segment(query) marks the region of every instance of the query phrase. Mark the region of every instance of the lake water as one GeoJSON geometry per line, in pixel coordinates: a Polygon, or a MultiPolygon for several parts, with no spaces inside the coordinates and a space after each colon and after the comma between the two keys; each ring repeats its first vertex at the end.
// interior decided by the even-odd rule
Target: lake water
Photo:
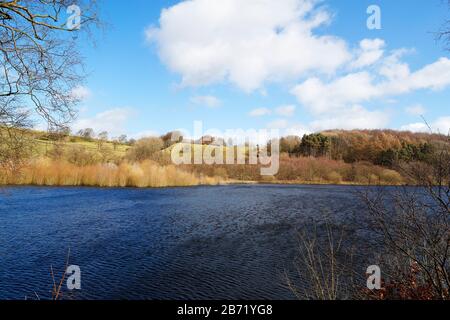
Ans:
{"type": "Polygon", "coordinates": [[[297,231],[329,216],[338,223],[358,225],[358,220],[366,216],[364,208],[354,195],[355,187],[341,186],[302,186],[250,185],[246,186],[228,186],[160,189],[116,189],[15,187],[0,189],[0,299],[48,299],[51,295],[52,282],[50,266],[60,275],[64,267],[67,253],[70,247],[70,264],[80,265],[82,289],[64,296],[70,299],[294,299],[283,278],[283,273],[293,271],[295,257],[298,251],[297,231]]]}

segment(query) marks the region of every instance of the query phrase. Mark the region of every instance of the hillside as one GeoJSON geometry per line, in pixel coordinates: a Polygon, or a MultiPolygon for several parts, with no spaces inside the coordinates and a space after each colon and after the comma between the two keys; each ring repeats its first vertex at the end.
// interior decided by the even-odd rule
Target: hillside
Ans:
{"type": "Polygon", "coordinates": [[[0,183],[5,184],[120,186],[150,187],[155,186],[170,186],[243,182],[322,184],[375,184],[396,185],[414,182],[402,174],[400,167],[417,162],[429,163],[435,154],[443,150],[450,150],[449,138],[442,135],[393,131],[389,130],[357,130],[349,131],[335,130],[298,137],[293,136],[280,138],[280,165],[278,173],[274,176],[262,176],[260,172],[261,166],[248,164],[248,146],[225,146],[224,155],[233,148],[236,157],[237,152],[244,152],[247,164],[218,164],[210,165],[186,164],[175,167],[171,160],[171,153],[174,147],[191,147],[192,154],[204,151],[207,145],[182,142],[173,144],[166,136],[149,138],[123,143],[102,139],[88,138],[70,135],[56,136],[40,131],[26,131],[23,135],[30,151],[25,160],[12,175],[3,169],[0,183]]]}
{"type": "Polygon", "coordinates": [[[130,147],[130,145],[121,143],[114,143],[110,141],[101,141],[95,138],[89,139],[76,136],[68,136],[61,139],[52,139],[47,133],[40,131],[30,131],[30,135],[32,139],[35,154],[39,156],[45,156],[59,146],[65,150],[75,147],[85,148],[91,152],[95,152],[102,148],[110,149],[116,156],[121,157],[125,156],[126,152],[130,147]]]}

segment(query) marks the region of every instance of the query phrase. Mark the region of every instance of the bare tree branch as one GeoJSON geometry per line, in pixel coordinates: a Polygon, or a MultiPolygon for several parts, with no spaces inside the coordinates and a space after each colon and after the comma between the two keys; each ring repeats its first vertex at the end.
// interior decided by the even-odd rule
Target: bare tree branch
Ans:
{"type": "Polygon", "coordinates": [[[78,48],[77,40],[81,35],[89,33],[91,26],[99,24],[96,13],[96,0],[0,0],[0,129],[13,132],[13,128],[23,128],[30,125],[28,118],[36,114],[43,118],[47,122],[49,127],[57,127],[64,126],[74,118],[79,97],[73,94],[75,88],[82,84],[85,74],[78,48]],[[80,28],[74,28],[68,21],[71,15],[67,8],[76,4],[80,10],[80,28]]]}

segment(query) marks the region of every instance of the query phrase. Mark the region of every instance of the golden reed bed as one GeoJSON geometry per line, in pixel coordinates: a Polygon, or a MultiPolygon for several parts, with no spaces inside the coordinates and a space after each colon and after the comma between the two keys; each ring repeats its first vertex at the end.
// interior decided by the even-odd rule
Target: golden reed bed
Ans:
{"type": "Polygon", "coordinates": [[[184,171],[172,165],[164,166],[159,165],[151,161],[145,161],[139,164],[123,163],[118,165],[112,164],[99,164],[84,166],[79,166],[63,161],[57,161],[46,159],[39,159],[32,161],[16,172],[7,174],[4,172],[0,173],[0,184],[7,185],[27,185],[50,186],[81,186],[104,187],[138,187],[142,188],[151,187],[189,186],[202,185],[215,185],[225,182],[220,178],[215,178],[198,175],[184,171]]]}

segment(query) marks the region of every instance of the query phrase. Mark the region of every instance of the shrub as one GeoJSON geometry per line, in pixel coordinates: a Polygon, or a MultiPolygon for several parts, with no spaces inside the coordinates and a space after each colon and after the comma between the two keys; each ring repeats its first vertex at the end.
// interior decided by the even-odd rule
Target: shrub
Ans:
{"type": "Polygon", "coordinates": [[[144,138],[137,141],[132,148],[128,150],[127,158],[131,161],[137,162],[152,159],[153,156],[164,148],[164,141],[160,138],[156,138],[153,137],[149,138],[144,138]]]}
{"type": "Polygon", "coordinates": [[[83,166],[92,165],[99,162],[99,160],[97,154],[93,152],[88,150],[86,147],[77,145],[76,145],[69,147],[67,151],[66,158],[69,163],[74,164],[79,166],[83,166]]]}
{"type": "Polygon", "coordinates": [[[403,181],[403,179],[401,175],[397,172],[392,170],[385,169],[381,172],[380,177],[380,179],[386,184],[398,185],[402,183],[403,181]]]}
{"type": "Polygon", "coordinates": [[[326,179],[331,182],[335,184],[340,184],[342,180],[342,176],[338,173],[335,171],[333,171],[328,174],[327,175],[326,179]]]}

